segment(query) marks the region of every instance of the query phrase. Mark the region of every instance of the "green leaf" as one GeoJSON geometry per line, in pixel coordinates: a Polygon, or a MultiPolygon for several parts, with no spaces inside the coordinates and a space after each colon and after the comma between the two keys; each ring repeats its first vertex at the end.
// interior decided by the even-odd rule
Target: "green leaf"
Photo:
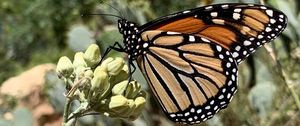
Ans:
{"type": "Polygon", "coordinates": [[[14,126],[32,126],[33,124],[33,120],[32,113],[26,108],[18,108],[13,112],[14,120],[14,126]]]}

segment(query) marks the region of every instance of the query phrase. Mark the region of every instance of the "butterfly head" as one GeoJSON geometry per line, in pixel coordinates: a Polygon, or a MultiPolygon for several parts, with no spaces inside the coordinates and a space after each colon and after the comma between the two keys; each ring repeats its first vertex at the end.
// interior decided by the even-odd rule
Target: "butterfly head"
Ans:
{"type": "Polygon", "coordinates": [[[128,21],[125,19],[121,19],[119,20],[118,21],[118,27],[119,31],[123,36],[124,40],[123,41],[124,45],[124,49],[130,59],[137,59],[135,58],[143,52],[138,48],[138,47],[142,46],[140,45],[142,40],[140,36],[137,24],[133,22],[128,21]]]}
{"type": "Polygon", "coordinates": [[[136,23],[128,21],[129,20],[123,19],[119,19],[118,22],[118,28],[120,33],[124,35],[128,35],[133,34],[138,32],[138,29],[136,23]]]}

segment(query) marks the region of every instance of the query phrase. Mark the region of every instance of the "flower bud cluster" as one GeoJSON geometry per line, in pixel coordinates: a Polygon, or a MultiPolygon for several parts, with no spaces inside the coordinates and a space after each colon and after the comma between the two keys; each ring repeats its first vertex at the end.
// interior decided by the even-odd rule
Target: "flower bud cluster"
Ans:
{"type": "Polygon", "coordinates": [[[141,89],[141,85],[135,81],[128,82],[128,78],[129,74],[128,67],[123,59],[119,57],[115,58],[109,57],[102,61],[101,60],[99,47],[95,44],[91,44],[85,52],[78,52],[75,54],[73,62],[66,56],[61,57],[58,61],[56,71],[60,79],[63,79],[67,85],[67,98],[74,100],[78,100],[82,104],[84,104],[86,111],[91,111],[98,112],[102,114],[107,116],[112,117],[124,118],[132,120],[136,119],[138,117],[145,106],[146,100],[146,92],[141,89]]]}

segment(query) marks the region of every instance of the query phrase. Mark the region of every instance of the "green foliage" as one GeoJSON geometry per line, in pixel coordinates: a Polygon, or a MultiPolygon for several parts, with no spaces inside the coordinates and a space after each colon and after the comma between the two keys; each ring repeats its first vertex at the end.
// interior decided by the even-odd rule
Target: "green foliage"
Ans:
{"type": "MultiPolygon", "coordinates": [[[[0,24],[0,58],[1,56],[0,64],[1,68],[5,68],[10,70],[6,70],[4,76],[0,76],[0,83],[6,78],[18,72],[15,68],[19,66],[26,67],[26,64],[32,60],[32,56],[36,53],[44,56],[44,58],[40,57],[35,57],[41,59],[48,59],[44,61],[56,61],[58,56],[54,57],[49,57],[49,52],[58,53],[56,52],[62,53],[66,46],[65,42],[66,38],[66,33],[69,27],[73,24],[81,20],[80,15],[84,12],[90,12],[94,7],[97,3],[97,1],[91,0],[79,1],[43,0],[24,1],[12,0],[1,0],[0,5],[0,15],[1,19],[0,24]],[[17,61],[12,64],[9,64],[10,61],[17,61]],[[8,63],[10,67],[5,67],[8,63]],[[53,49],[59,49],[57,50],[51,50],[53,49]],[[45,51],[46,49],[46,53],[42,53],[45,51]]],[[[36,65],[39,62],[35,62],[36,65]]]]}
{"type": "Polygon", "coordinates": [[[32,113],[26,108],[19,108],[15,110],[11,113],[9,113],[12,118],[9,120],[3,119],[5,118],[0,118],[0,125],[3,126],[32,126],[33,124],[33,120],[32,113]]]}

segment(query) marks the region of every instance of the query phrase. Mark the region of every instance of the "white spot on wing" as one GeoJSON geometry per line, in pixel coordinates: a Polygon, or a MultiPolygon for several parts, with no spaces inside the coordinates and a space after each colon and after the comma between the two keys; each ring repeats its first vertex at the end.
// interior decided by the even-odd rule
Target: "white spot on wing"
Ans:
{"type": "Polygon", "coordinates": [[[175,114],[171,114],[170,117],[172,117],[172,118],[177,116],[175,114]]]}
{"type": "Polygon", "coordinates": [[[205,109],[208,109],[206,110],[210,109],[210,106],[206,106],[205,109]]]}
{"type": "Polygon", "coordinates": [[[224,25],[225,23],[225,21],[221,19],[213,19],[212,21],[216,24],[224,25]]]}
{"type": "Polygon", "coordinates": [[[201,118],[203,119],[205,116],[206,115],[202,115],[201,118]]]}
{"type": "MultiPolygon", "coordinates": [[[[232,85],[232,81],[230,80],[229,79],[228,86],[232,85]]],[[[234,69],[235,69],[235,68],[234,67],[234,69]]]]}
{"type": "Polygon", "coordinates": [[[195,121],[197,118],[198,120],[198,116],[194,116],[195,121]]]}
{"type": "Polygon", "coordinates": [[[236,52],[235,51],[232,55],[234,58],[238,57],[240,55],[236,52]]]}
{"type": "Polygon", "coordinates": [[[261,6],[260,8],[266,10],[264,9],[268,9],[264,6],[261,6]]]}
{"type": "Polygon", "coordinates": [[[221,6],[224,10],[225,9],[230,8],[228,7],[230,6],[226,4],[221,6]]]}
{"type": "Polygon", "coordinates": [[[266,27],[266,30],[264,31],[269,32],[273,30],[269,27],[266,27]]]}
{"type": "Polygon", "coordinates": [[[273,24],[277,21],[276,20],[271,18],[270,21],[271,24],[273,24]]]}
{"type": "Polygon", "coordinates": [[[271,17],[273,17],[273,10],[266,10],[266,13],[271,17]]]}
{"type": "Polygon", "coordinates": [[[191,115],[189,114],[191,113],[187,112],[183,115],[186,116],[191,115]]]}
{"type": "Polygon", "coordinates": [[[231,96],[231,94],[229,92],[227,95],[227,98],[230,98],[231,96]]]}
{"type": "Polygon", "coordinates": [[[205,7],[206,10],[214,8],[211,6],[207,6],[209,7],[205,7]]]}
{"type": "Polygon", "coordinates": [[[189,40],[190,42],[194,42],[195,41],[195,37],[193,36],[189,36],[189,40]]]}
{"type": "Polygon", "coordinates": [[[238,8],[233,10],[235,11],[233,12],[241,12],[242,9],[238,8]]]}
{"type": "Polygon", "coordinates": [[[212,12],[209,14],[213,17],[217,17],[218,15],[218,13],[216,12],[212,12]]]}
{"type": "Polygon", "coordinates": [[[191,12],[192,11],[186,10],[188,11],[183,11],[184,14],[191,12]]]}
{"type": "Polygon", "coordinates": [[[240,14],[238,13],[233,13],[233,19],[237,20],[240,19],[240,14]]]}
{"type": "Polygon", "coordinates": [[[202,110],[200,109],[198,110],[197,111],[198,114],[202,112],[202,110]]]}
{"type": "Polygon", "coordinates": [[[247,40],[245,40],[243,44],[246,46],[247,46],[251,45],[251,42],[247,40]]]}
{"type": "Polygon", "coordinates": [[[240,46],[236,46],[235,49],[236,50],[238,51],[242,48],[240,46]]]}
{"type": "Polygon", "coordinates": [[[220,59],[224,59],[224,57],[221,53],[219,56],[220,59]]]}
{"type": "Polygon", "coordinates": [[[143,48],[146,48],[150,45],[148,43],[144,43],[143,46],[143,48]]]}
{"type": "Polygon", "coordinates": [[[284,15],[279,15],[280,18],[284,18],[284,15]]]}
{"type": "Polygon", "coordinates": [[[223,99],[224,97],[224,95],[221,95],[217,98],[219,99],[223,99]]]}
{"type": "Polygon", "coordinates": [[[227,68],[231,67],[231,65],[232,64],[228,63],[226,65],[227,68]]]}
{"type": "Polygon", "coordinates": [[[191,108],[190,112],[194,113],[195,111],[195,109],[193,108],[191,108]]]}
{"type": "Polygon", "coordinates": [[[231,78],[234,82],[235,80],[235,75],[232,75],[231,78]]]}
{"type": "Polygon", "coordinates": [[[275,36],[274,32],[273,34],[271,34],[272,37],[276,37],[275,36]]]}
{"type": "Polygon", "coordinates": [[[281,18],[278,20],[281,22],[283,22],[283,19],[281,18]]]}
{"type": "MultiPolygon", "coordinates": [[[[236,68],[233,68],[232,71],[233,72],[235,73],[236,72],[236,68]]],[[[231,82],[231,81],[230,80],[230,82],[231,82]]]]}
{"type": "Polygon", "coordinates": [[[218,44],[216,47],[219,52],[223,51],[222,50],[222,46],[221,48],[218,44]]]}
{"type": "Polygon", "coordinates": [[[205,38],[201,38],[202,41],[207,42],[211,42],[209,40],[205,38]]]}
{"type": "Polygon", "coordinates": [[[170,31],[166,33],[169,35],[179,34],[181,33],[175,32],[170,32],[170,31]]]}
{"type": "Polygon", "coordinates": [[[260,42],[255,43],[258,45],[260,45],[260,42]]]}

